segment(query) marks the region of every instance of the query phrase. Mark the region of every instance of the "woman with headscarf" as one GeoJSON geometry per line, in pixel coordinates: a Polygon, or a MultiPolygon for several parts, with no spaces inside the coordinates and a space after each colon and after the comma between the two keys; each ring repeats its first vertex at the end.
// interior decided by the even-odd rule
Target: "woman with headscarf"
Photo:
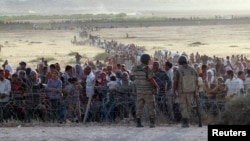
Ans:
{"type": "Polygon", "coordinates": [[[35,93],[40,92],[40,91],[43,87],[41,82],[41,78],[39,78],[38,74],[35,70],[31,70],[30,75],[29,74],[27,80],[29,88],[29,92],[35,93]]]}
{"type": "Polygon", "coordinates": [[[217,108],[215,104],[216,97],[218,86],[218,81],[217,79],[214,75],[214,71],[212,69],[208,69],[207,71],[207,75],[205,81],[205,88],[206,96],[208,100],[207,102],[208,102],[206,107],[208,111],[209,112],[210,112],[215,116],[216,116],[218,111],[217,112],[217,108]]]}
{"type": "Polygon", "coordinates": [[[214,71],[212,69],[208,69],[207,71],[207,75],[205,79],[205,89],[206,95],[208,99],[215,99],[216,97],[216,91],[218,88],[218,82],[215,76],[214,75],[214,71]]]}

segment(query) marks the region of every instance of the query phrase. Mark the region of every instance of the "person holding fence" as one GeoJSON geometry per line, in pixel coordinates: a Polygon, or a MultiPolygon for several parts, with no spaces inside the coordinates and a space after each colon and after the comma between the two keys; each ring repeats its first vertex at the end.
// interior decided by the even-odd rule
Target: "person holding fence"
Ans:
{"type": "MultiPolygon", "coordinates": [[[[71,80],[68,80],[70,83],[64,87],[63,92],[65,102],[66,106],[67,116],[63,118],[68,118],[71,122],[76,122],[78,123],[81,118],[80,105],[80,96],[83,92],[82,91],[82,86],[79,82],[78,78],[76,77],[72,77],[74,78],[68,78],[71,80]]],[[[65,120],[67,119],[63,119],[65,120]]]]}
{"type": "MultiPolygon", "coordinates": [[[[166,106],[167,106],[166,104],[166,100],[167,94],[166,96],[166,91],[169,91],[171,88],[171,82],[170,78],[167,73],[160,68],[160,63],[158,61],[154,61],[156,62],[153,62],[153,65],[152,70],[154,74],[154,78],[156,82],[160,88],[158,93],[157,94],[156,98],[156,102],[158,106],[159,109],[158,110],[164,114],[166,114],[167,109],[166,106]]],[[[173,119],[173,114],[172,117],[168,117],[173,119]]],[[[172,109],[171,111],[173,111],[172,109]]]]}
{"type": "Polygon", "coordinates": [[[125,108],[126,107],[125,111],[122,111],[124,115],[125,118],[129,118],[130,112],[134,119],[136,117],[135,112],[135,99],[136,101],[135,92],[135,86],[133,82],[129,79],[129,75],[126,71],[122,73],[122,78],[119,82],[118,80],[118,94],[121,98],[124,103],[125,108]]]}
{"type": "Polygon", "coordinates": [[[54,71],[53,73],[52,71],[52,78],[48,80],[47,84],[45,88],[48,93],[48,95],[50,106],[50,118],[52,118],[52,122],[55,122],[55,120],[62,122],[60,117],[62,112],[60,111],[61,107],[61,103],[60,103],[62,91],[62,82],[59,77],[59,73],[58,71],[54,71]]]}

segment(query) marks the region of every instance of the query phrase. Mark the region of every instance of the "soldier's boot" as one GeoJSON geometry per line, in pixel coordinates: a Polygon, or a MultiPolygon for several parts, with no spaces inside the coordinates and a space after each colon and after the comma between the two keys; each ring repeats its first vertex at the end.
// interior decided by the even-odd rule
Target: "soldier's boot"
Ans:
{"type": "Polygon", "coordinates": [[[150,128],[155,128],[155,118],[150,118],[150,128]]]}
{"type": "Polygon", "coordinates": [[[183,129],[184,128],[188,128],[189,127],[189,123],[188,119],[184,118],[186,119],[183,119],[182,124],[183,129]]]}
{"type": "Polygon", "coordinates": [[[139,118],[136,119],[137,124],[136,127],[144,127],[141,123],[141,119],[139,118]]]}

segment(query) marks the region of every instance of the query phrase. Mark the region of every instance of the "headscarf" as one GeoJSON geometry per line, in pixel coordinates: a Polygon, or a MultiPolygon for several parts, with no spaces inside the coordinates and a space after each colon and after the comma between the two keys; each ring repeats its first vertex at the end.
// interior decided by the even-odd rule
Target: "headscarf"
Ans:
{"type": "Polygon", "coordinates": [[[214,71],[212,69],[208,69],[207,72],[208,73],[206,74],[211,73],[211,77],[210,81],[207,74],[207,76],[206,80],[208,84],[209,89],[210,88],[212,83],[214,82],[214,71]]]}

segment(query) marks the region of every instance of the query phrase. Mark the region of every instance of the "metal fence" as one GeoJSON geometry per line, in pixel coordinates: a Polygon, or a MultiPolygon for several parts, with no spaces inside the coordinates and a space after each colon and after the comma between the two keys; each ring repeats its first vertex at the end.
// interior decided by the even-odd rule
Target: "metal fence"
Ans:
{"type": "MultiPolygon", "coordinates": [[[[35,93],[27,93],[23,95],[19,93],[12,92],[10,96],[10,100],[4,103],[0,103],[0,122],[7,122],[13,120],[30,123],[30,122],[49,123],[77,122],[82,123],[85,115],[87,104],[87,98],[83,96],[80,99],[78,106],[79,106],[79,110],[69,113],[69,106],[62,97],[58,102],[51,101],[48,97],[47,92],[43,90],[35,93]],[[73,121],[72,116],[78,119],[73,121]],[[76,117],[79,113],[79,118],[76,117]]],[[[96,90],[91,103],[90,108],[88,112],[87,122],[93,122],[104,123],[108,122],[110,123],[125,122],[127,123],[134,120],[136,117],[136,96],[129,93],[117,93],[119,92],[110,93],[107,89],[103,88],[105,89],[96,90]]],[[[170,115],[168,107],[168,103],[166,95],[155,95],[156,107],[156,118],[157,124],[171,123],[176,123],[180,122],[181,116],[179,109],[179,104],[176,102],[171,103],[173,109],[174,115],[170,115]]],[[[219,117],[224,110],[225,101],[216,99],[214,100],[208,99],[204,99],[204,101],[200,108],[202,114],[203,120],[207,124],[211,122],[209,117],[219,117]]],[[[147,120],[148,114],[145,108],[145,113],[143,118],[147,120]]],[[[194,104],[193,116],[196,118],[195,106],[194,104]]],[[[77,109],[75,106],[73,109],[77,109]]]]}

